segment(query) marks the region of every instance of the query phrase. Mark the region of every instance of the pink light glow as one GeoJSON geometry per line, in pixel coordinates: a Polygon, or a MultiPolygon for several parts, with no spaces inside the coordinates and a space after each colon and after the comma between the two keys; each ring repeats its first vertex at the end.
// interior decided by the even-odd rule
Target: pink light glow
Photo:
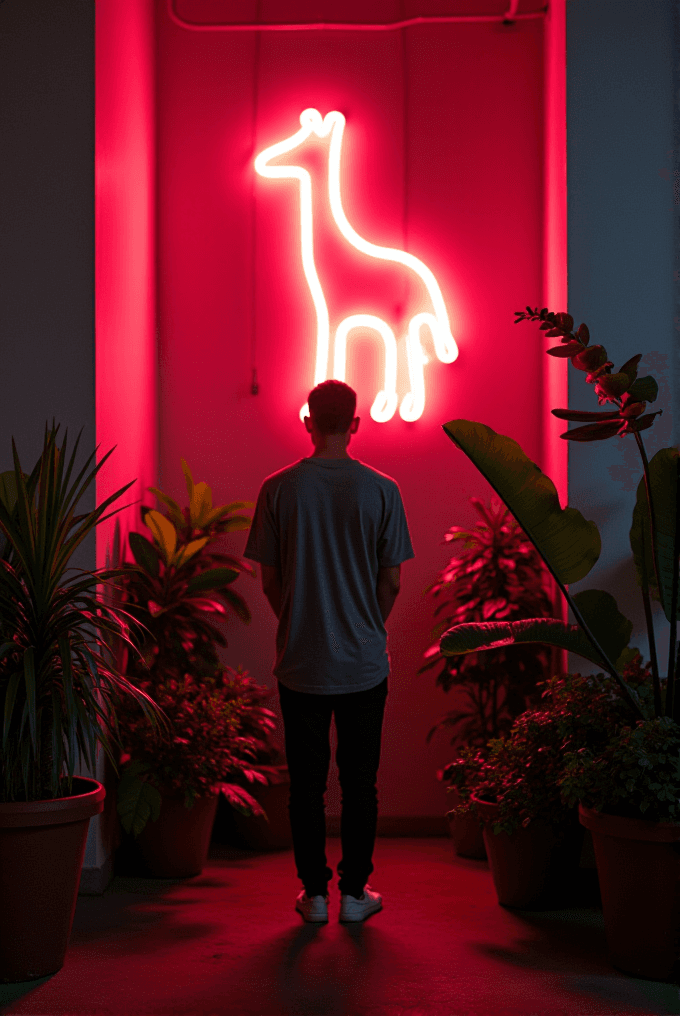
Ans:
{"type": "MultiPolygon", "coordinates": [[[[451,331],[446,305],[436,278],[428,267],[412,254],[393,248],[376,245],[360,236],[347,220],[342,201],[340,173],[345,117],[338,111],[329,112],[323,119],[318,110],[309,108],[300,113],[300,129],[293,135],[265,149],[255,158],[255,169],[263,177],[275,179],[291,178],[298,181],[300,192],[300,234],[302,266],[316,312],[317,336],[314,384],[319,384],[329,376],[330,321],[326,298],[318,276],[314,255],[314,232],[311,176],[307,170],[297,165],[271,166],[270,161],[297,148],[313,134],[320,138],[330,137],[328,156],[328,194],[333,220],[339,232],[351,246],[370,257],[399,264],[411,270],[422,282],[428,294],[433,311],[420,312],[410,318],[405,344],[407,355],[410,390],[402,398],[400,414],[404,420],[414,421],[421,416],[425,405],[423,366],[429,361],[421,346],[420,334],[423,327],[427,327],[432,337],[435,355],[444,363],[452,363],[458,357],[458,348],[451,331]]],[[[388,323],[372,314],[358,313],[343,319],[336,329],[332,376],[338,380],[345,380],[347,335],[353,328],[369,328],[382,338],[385,348],[384,382],[371,407],[371,417],[377,422],[385,422],[392,418],[397,406],[397,339],[388,323]]],[[[299,412],[301,419],[309,414],[306,403],[299,412]]]]}

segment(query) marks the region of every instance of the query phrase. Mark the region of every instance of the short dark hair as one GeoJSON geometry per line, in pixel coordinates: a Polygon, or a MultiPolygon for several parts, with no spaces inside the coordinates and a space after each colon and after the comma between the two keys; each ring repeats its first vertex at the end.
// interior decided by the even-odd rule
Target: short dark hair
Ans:
{"type": "Polygon", "coordinates": [[[325,434],[344,433],[348,431],[356,412],[356,394],[350,386],[343,382],[336,380],[326,380],[315,387],[309,394],[308,403],[311,419],[321,433],[325,434]]]}

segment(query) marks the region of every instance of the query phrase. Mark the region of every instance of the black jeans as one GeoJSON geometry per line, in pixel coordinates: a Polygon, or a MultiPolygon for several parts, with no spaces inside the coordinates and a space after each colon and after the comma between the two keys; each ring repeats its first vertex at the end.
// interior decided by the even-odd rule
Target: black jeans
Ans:
{"type": "Polygon", "coordinates": [[[376,783],[380,757],[382,727],[387,690],[387,677],[379,685],[366,691],[327,695],[303,693],[291,690],[278,682],[285,737],[285,747],[290,779],[289,810],[296,867],[308,895],[325,895],[334,871],[328,866],[325,851],[326,831],[324,801],[331,755],[329,734],[331,718],[334,712],[337,734],[336,760],[342,794],[341,827],[342,859],[338,865],[339,889],[342,894],[360,895],[373,868],[372,859],[376,833],[378,808],[376,783]]]}

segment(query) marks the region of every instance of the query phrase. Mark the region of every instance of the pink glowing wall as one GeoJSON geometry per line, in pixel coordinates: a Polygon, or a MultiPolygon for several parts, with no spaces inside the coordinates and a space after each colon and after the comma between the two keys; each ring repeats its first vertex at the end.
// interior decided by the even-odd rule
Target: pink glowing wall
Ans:
{"type": "MultiPolygon", "coordinates": [[[[147,486],[157,481],[156,308],[155,279],[155,50],[153,5],[145,0],[96,0],[96,178],[95,183],[96,227],[96,426],[100,455],[117,446],[98,478],[97,495],[98,503],[131,480],[137,480],[119,504],[142,500],[147,486]]],[[[117,538],[115,519],[104,524],[98,531],[97,564],[102,567],[115,553],[115,544],[138,522],[138,507],[119,513],[120,534],[117,538]]]]}
{"type": "MultiPolygon", "coordinates": [[[[300,264],[298,211],[294,183],[254,178],[253,155],[296,130],[301,109],[341,110],[347,118],[346,162],[343,177],[346,212],[358,232],[375,243],[411,250],[433,270],[445,296],[461,357],[450,365],[433,361],[426,367],[427,405],[419,421],[376,424],[367,415],[381,362],[369,338],[355,341],[347,378],[358,390],[362,425],[351,449],[356,456],[396,478],[403,493],[417,557],[403,567],[402,592],[388,624],[392,663],[379,791],[383,816],[439,815],[447,799],[434,774],[452,755],[444,734],[426,746],[426,732],[450,707],[450,699],[435,687],[433,674],[417,675],[432,627],[432,608],[422,593],[447,558],[441,540],[447,527],[474,521],[467,498],[490,493],[478,474],[442,433],[441,424],[454,416],[480,420],[518,440],[535,460],[545,464],[543,384],[548,373],[538,333],[513,325],[514,310],[560,292],[560,251],[545,242],[546,223],[559,224],[560,209],[547,201],[545,145],[544,20],[420,27],[394,32],[239,33],[186,30],[169,19],[165,0],[158,0],[158,130],[160,462],[164,488],[182,494],[181,456],[221,501],[255,497],[264,476],[309,452],[310,445],[297,415],[313,380],[314,312],[300,264]],[[259,395],[250,394],[253,365],[258,369],[259,395]]],[[[385,313],[398,319],[410,297],[404,280],[383,276],[334,237],[322,198],[318,199],[320,276],[339,313],[350,313],[372,293],[385,313]]],[[[240,585],[254,612],[250,628],[230,623],[228,658],[274,688],[271,672],[275,622],[258,584],[243,579],[240,585]]],[[[233,3],[176,0],[177,13],[198,22],[234,19],[233,3]]],[[[306,4],[262,4],[261,20],[305,20],[306,4]]],[[[362,17],[362,6],[328,2],[315,16],[327,21],[362,17]]],[[[389,1],[371,6],[371,19],[384,21],[415,13],[389,1]]],[[[324,179],[323,156],[313,152],[306,163],[317,188],[324,179]]],[[[337,784],[330,780],[329,812],[339,811],[337,784]]],[[[255,3],[238,6],[239,19],[255,19],[255,3]]]]}

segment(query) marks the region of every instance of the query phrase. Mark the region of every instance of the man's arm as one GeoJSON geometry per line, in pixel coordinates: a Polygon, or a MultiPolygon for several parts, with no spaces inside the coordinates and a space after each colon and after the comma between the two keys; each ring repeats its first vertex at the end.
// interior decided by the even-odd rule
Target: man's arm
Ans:
{"type": "Polygon", "coordinates": [[[376,587],[377,598],[383,622],[387,620],[400,589],[400,572],[401,564],[393,567],[379,568],[376,587]]]}
{"type": "Polygon", "coordinates": [[[277,618],[280,618],[282,603],[282,585],[280,569],[276,566],[270,566],[262,564],[261,567],[262,589],[270,604],[277,618]]]}

